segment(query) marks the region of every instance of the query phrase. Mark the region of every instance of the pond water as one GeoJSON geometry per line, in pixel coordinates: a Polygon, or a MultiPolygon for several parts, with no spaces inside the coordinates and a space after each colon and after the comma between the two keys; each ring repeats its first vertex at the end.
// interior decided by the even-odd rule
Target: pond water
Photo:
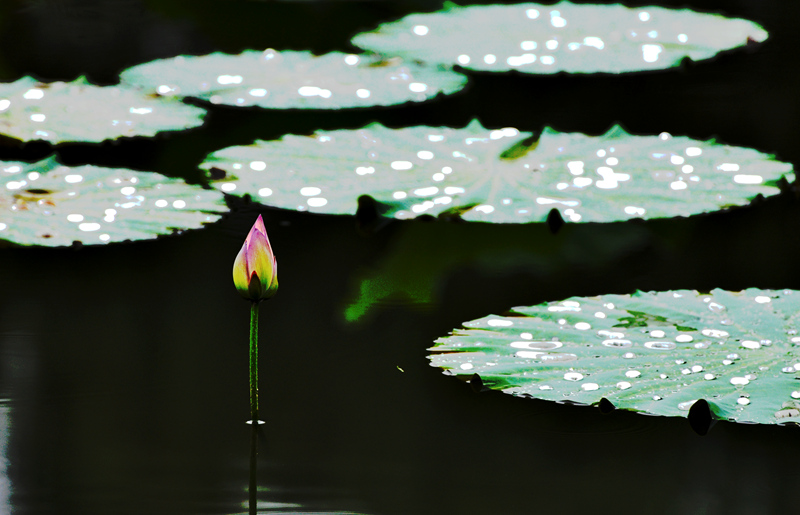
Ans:
{"type": "MultiPolygon", "coordinates": [[[[688,218],[604,224],[567,224],[554,236],[544,224],[500,225],[394,220],[375,232],[363,231],[352,217],[297,213],[229,198],[230,215],[204,229],[152,241],[77,248],[0,248],[0,514],[229,514],[246,512],[250,437],[247,373],[248,304],[239,297],[231,282],[231,264],[256,216],[261,213],[280,264],[280,292],[261,306],[260,397],[259,513],[391,514],[658,513],[723,514],[792,512],[800,480],[793,457],[799,449],[797,428],[719,423],[703,438],[693,432],[686,419],[656,417],[510,397],[498,392],[479,392],[429,366],[427,347],[464,321],[526,305],[569,297],[640,290],[778,288],[800,289],[800,204],[793,194],[782,194],[740,209],[688,218]],[[395,287],[396,295],[356,303],[362,279],[373,277],[395,287]]],[[[285,134],[360,127],[374,120],[393,128],[420,124],[462,126],[477,116],[485,126],[601,133],[617,122],[634,134],[672,133],[755,148],[791,163],[800,162],[797,92],[800,88],[796,28],[800,7],[777,1],[743,2],[700,1],[691,8],[755,20],[771,33],[766,44],[669,71],[610,76],[533,76],[472,73],[466,92],[419,105],[343,111],[266,111],[209,105],[205,126],[191,130],[101,144],[0,143],[0,159],[37,160],[56,152],[65,163],[131,167],[199,182],[198,165],[211,150],[285,134]]],[[[134,1],[46,1],[3,3],[0,75],[7,82],[28,74],[50,82],[85,75],[94,83],[111,84],[122,69],[159,57],[264,48],[354,51],[347,42],[353,34],[416,10],[437,10],[442,4],[423,0],[400,2],[134,1]]],[[[659,5],[686,7],[677,1],[659,5]]]]}

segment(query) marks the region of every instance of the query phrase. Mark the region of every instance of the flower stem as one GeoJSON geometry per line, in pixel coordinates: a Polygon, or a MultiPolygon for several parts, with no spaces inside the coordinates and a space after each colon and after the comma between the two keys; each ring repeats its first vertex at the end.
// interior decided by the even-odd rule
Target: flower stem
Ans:
{"type": "Polygon", "coordinates": [[[259,301],[253,301],[251,305],[250,331],[249,352],[249,372],[250,394],[251,422],[251,441],[249,491],[249,515],[256,515],[257,511],[257,455],[258,437],[257,433],[258,425],[258,313],[259,301]]]}
{"type": "Polygon", "coordinates": [[[252,302],[251,308],[250,327],[249,365],[251,422],[254,426],[258,424],[258,314],[259,302],[252,302]]]}

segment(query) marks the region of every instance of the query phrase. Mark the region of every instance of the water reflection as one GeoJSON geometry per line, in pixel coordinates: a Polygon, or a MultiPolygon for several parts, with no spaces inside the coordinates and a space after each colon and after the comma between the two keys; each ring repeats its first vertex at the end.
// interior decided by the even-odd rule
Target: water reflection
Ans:
{"type": "Polygon", "coordinates": [[[12,513],[11,504],[11,482],[8,475],[8,469],[9,461],[7,455],[8,443],[10,438],[11,426],[11,410],[10,406],[6,404],[7,399],[0,399],[0,513],[4,513],[8,514],[12,513]]]}

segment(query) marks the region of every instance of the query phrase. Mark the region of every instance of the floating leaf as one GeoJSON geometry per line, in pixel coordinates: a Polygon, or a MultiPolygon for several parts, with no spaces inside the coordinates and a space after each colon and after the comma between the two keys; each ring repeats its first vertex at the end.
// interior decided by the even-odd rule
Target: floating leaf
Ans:
{"type": "Polygon", "coordinates": [[[153,173],[89,166],[67,167],[52,157],[34,164],[19,162],[0,162],[0,238],[24,245],[39,245],[54,246],[69,245],[76,241],[86,244],[99,244],[129,240],[151,239],[160,235],[197,227],[217,220],[225,205],[221,194],[153,173]]]}
{"type": "Polygon", "coordinates": [[[751,41],[760,42],[767,38],[767,32],[753,22],[685,10],[674,10],[657,7],[629,8],[619,5],[580,5],[563,2],[551,6],[528,4],[459,7],[454,5],[435,13],[409,15],[400,20],[380,25],[376,30],[356,35],[351,42],[361,48],[388,55],[398,55],[408,59],[419,59],[430,63],[457,64],[474,70],[495,71],[517,70],[530,73],[550,74],[562,71],[573,73],[614,73],[667,68],[677,65],[685,56],[695,60],[708,59],[720,51],[742,46],[751,41]]]}
{"type": "Polygon", "coordinates": [[[423,101],[441,93],[449,94],[461,89],[467,80],[464,75],[439,67],[426,66],[409,60],[405,62],[399,58],[385,59],[379,56],[346,54],[337,52],[316,56],[306,51],[275,51],[270,49],[263,52],[246,51],[238,55],[218,53],[202,56],[182,56],[145,63],[126,70],[121,76],[123,81],[144,87],[159,94],[198,97],[216,104],[273,108],[299,108],[332,109],[397,104],[409,101],[423,101]]]}
{"type": "Polygon", "coordinates": [[[70,83],[59,82],[41,83],[30,77],[24,77],[13,83],[0,84],[0,133],[22,141],[45,140],[55,143],[66,141],[98,142],[125,136],[151,136],[161,131],[178,130],[201,125],[205,110],[184,104],[177,100],[153,97],[135,89],[117,86],[101,87],[91,85],[82,77],[70,83]]]}
{"type": "Polygon", "coordinates": [[[740,292],[716,290],[710,293],[683,290],[679,291],[579,298],[513,309],[508,316],[490,316],[463,324],[464,328],[436,341],[431,358],[432,365],[444,368],[446,373],[468,378],[477,373],[483,386],[520,396],[585,404],[598,404],[603,397],[619,408],[666,416],[687,416],[689,409],[698,399],[705,399],[715,417],[736,421],[770,424],[800,421],[800,292],[750,289],[740,292]]]}
{"type": "Polygon", "coordinates": [[[405,219],[421,214],[462,213],[466,220],[509,223],[543,221],[554,207],[569,221],[613,221],[638,217],[657,218],[693,214],[744,203],[758,194],[771,195],[779,190],[766,184],[791,171],[791,166],[754,150],[693,140],[687,137],[655,136],[632,136],[617,126],[598,138],[578,133],[560,133],[546,128],[537,139],[513,129],[486,130],[476,120],[464,129],[417,127],[393,130],[374,123],[360,130],[320,131],[311,137],[288,135],[277,141],[259,141],[247,146],[230,147],[210,154],[202,165],[219,189],[232,194],[247,195],[275,207],[337,214],[354,213],[359,195],[368,195],[385,204],[385,215],[405,219]]]}

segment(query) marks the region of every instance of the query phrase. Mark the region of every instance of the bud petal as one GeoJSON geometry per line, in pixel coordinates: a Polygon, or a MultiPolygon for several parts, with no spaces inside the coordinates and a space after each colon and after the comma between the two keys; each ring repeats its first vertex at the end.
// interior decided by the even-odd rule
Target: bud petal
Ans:
{"type": "Polygon", "coordinates": [[[245,298],[256,302],[273,296],[277,291],[278,284],[277,279],[277,262],[271,247],[261,216],[260,215],[247,236],[243,245],[234,262],[233,273],[234,284],[241,295],[245,298]]]}

